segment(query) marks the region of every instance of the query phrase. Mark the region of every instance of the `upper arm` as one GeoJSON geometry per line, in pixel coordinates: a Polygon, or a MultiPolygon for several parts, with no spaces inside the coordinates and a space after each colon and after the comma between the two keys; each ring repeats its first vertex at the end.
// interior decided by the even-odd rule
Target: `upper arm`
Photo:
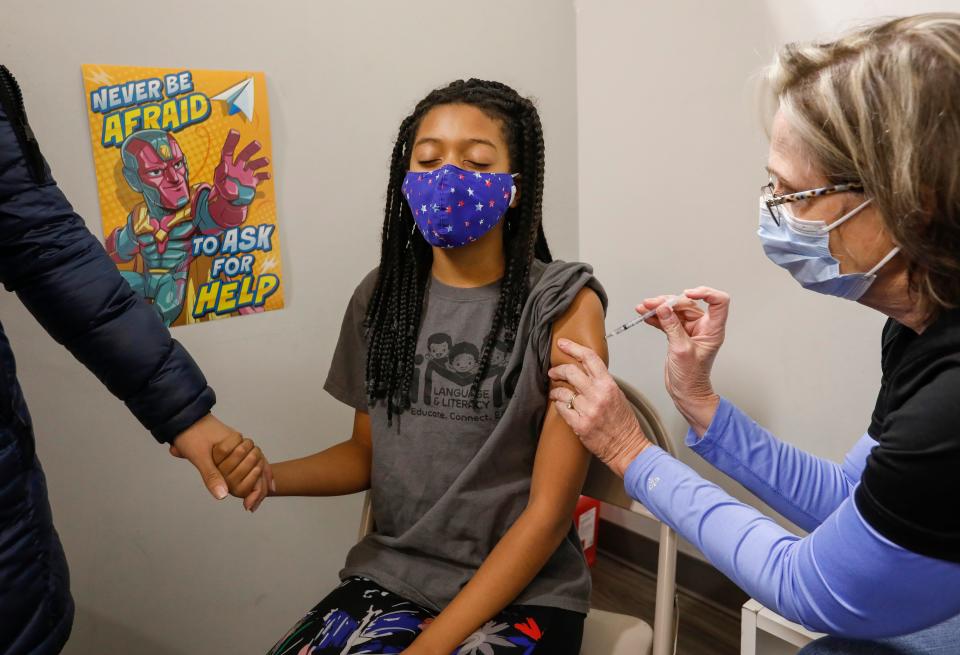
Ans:
{"type": "MultiPolygon", "coordinates": [[[[585,287],[578,292],[567,311],[553,323],[551,345],[551,367],[569,363],[577,363],[574,358],[560,350],[557,344],[558,338],[565,338],[596,351],[606,365],[609,360],[604,328],[604,309],[599,297],[592,289],[585,287]]],[[[563,385],[566,383],[551,382],[551,386],[563,385]]]]}
{"type": "MultiPolygon", "coordinates": [[[[586,477],[590,455],[556,409],[552,402],[548,402],[534,464],[530,502],[531,506],[543,511],[555,520],[566,522],[572,514],[586,477]]],[[[606,362],[608,358],[604,333],[604,317],[602,304],[594,291],[584,287],[577,295],[566,312],[554,322],[552,329],[551,350],[551,367],[575,361],[556,347],[557,339],[562,337],[584,345],[596,351],[606,362]]]]}
{"type": "Polygon", "coordinates": [[[355,413],[351,440],[369,450],[372,450],[371,422],[369,414],[367,412],[357,409],[355,413]]]}

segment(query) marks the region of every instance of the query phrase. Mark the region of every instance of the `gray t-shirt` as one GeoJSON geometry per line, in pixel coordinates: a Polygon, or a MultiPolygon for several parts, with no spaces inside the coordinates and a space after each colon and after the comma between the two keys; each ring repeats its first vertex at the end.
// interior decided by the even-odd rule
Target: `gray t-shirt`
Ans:
{"type": "MultiPolygon", "coordinates": [[[[529,497],[534,459],[548,400],[552,322],[563,314],[584,285],[594,289],[606,309],[606,295],[587,264],[557,261],[547,264],[535,260],[531,270],[530,294],[523,311],[514,348],[509,353],[501,342],[493,352],[489,373],[481,388],[479,412],[471,407],[469,394],[481,348],[498,301],[499,282],[479,288],[454,288],[431,278],[426,291],[411,386],[412,407],[387,425],[385,404],[380,400],[369,409],[365,395],[366,347],[362,324],[376,280],[376,269],[359,284],[347,308],[333,360],[324,388],[340,401],[371,415],[373,450],[371,492],[376,530],[350,550],[341,578],[362,574],[399,595],[438,611],[447,605],[469,580],[524,509],[529,497]]],[[[589,611],[590,577],[571,518],[571,532],[514,603],[557,607],[583,613],[589,611]]]]}

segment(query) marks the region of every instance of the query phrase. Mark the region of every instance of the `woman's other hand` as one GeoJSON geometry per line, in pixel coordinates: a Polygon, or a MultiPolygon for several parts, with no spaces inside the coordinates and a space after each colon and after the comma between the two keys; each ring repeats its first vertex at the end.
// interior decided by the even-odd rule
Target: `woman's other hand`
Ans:
{"type": "Polygon", "coordinates": [[[552,380],[566,383],[573,388],[557,387],[551,389],[550,398],[556,402],[559,413],[581,440],[582,444],[622,478],[630,464],[650,443],[642,431],[638,421],[621,390],[596,352],[566,339],[558,339],[558,346],[562,351],[577,360],[578,364],[564,364],[550,369],[549,375],[552,380]]]}

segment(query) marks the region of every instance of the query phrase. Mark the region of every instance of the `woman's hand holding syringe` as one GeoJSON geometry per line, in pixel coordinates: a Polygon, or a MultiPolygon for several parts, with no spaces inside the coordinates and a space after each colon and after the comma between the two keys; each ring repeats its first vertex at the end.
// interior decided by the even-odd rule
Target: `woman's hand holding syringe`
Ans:
{"type": "Polygon", "coordinates": [[[607,334],[606,338],[608,339],[644,322],[659,329],[662,328],[656,314],[657,308],[663,304],[674,309],[674,311],[684,323],[697,321],[705,314],[698,306],[696,301],[692,300],[682,293],[675,295],[664,295],[645,299],[636,309],[640,316],[622,324],[607,334]]]}

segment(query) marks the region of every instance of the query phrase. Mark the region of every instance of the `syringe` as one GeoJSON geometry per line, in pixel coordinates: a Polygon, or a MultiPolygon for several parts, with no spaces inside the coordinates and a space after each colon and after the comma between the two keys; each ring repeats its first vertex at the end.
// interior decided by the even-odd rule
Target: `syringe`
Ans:
{"type": "MultiPolygon", "coordinates": [[[[652,309],[633,319],[621,325],[606,335],[608,339],[613,336],[617,335],[643,322],[656,315],[657,309],[652,309]]],[[[670,297],[662,304],[672,308],[681,300],[685,297],[683,293],[670,297]]]]}

